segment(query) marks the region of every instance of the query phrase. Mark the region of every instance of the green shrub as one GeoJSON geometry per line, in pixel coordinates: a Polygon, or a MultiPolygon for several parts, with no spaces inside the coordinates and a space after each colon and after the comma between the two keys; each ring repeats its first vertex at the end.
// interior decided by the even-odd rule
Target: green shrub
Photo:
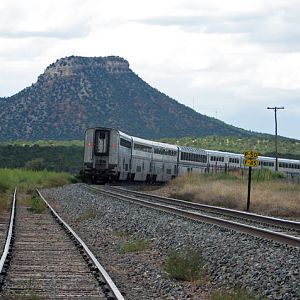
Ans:
{"type": "Polygon", "coordinates": [[[121,253],[136,252],[140,252],[145,250],[149,248],[150,246],[150,245],[149,241],[145,240],[137,240],[133,241],[127,242],[122,243],[120,247],[120,251],[121,253]]]}
{"type": "Polygon", "coordinates": [[[188,281],[192,281],[196,280],[201,279],[204,273],[204,263],[201,250],[194,248],[190,245],[189,245],[180,250],[174,250],[170,252],[167,258],[165,266],[165,270],[171,277],[179,280],[188,281]]]}
{"type": "Polygon", "coordinates": [[[44,212],[46,209],[46,205],[42,199],[40,198],[35,197],[30,199],[29,204],[28,210],[34,213],[35,213],[39,214],[44,212]]]}
{"type": "Polygon", "coordinates": [[[279,172],[275,172],[266,168],[261,168],[257,170],[255,170],[255,171],[252,178],[258,182],[269,181],[281,179],[285,178],[285,176],[284,174],[279,172]]]}

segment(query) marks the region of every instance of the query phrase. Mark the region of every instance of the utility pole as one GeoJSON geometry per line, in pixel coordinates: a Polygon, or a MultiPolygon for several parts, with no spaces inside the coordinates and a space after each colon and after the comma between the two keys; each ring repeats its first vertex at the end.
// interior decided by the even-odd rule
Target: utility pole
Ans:
{"type": "Polygon", "coordinates": [[[278,171],[278,144],[277,127],[277,110],[284,109],[284,107],[278,107],[274,106],[276,107],[267,107],[267,109],[271,109],[274,110],[275,114],[275,150],[276,158],[275,167],[275,171],[278,171]]]}

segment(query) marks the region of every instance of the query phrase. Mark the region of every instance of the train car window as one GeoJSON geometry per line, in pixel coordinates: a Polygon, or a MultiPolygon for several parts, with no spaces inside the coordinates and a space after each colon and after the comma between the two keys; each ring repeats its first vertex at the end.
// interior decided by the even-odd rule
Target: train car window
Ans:
{"type": "Polygon", "coordinates": [[[120,145],[122,146],[130,149],[132,145],[131,146],[131,142],[122,138],[120,140],[120,145]]]}
{"type": "MultiPolygon", "coordinates": [[[[205,155],[194,153],[181,152],[180,159],[183,160],[189,161],[202,162],[207,163],[207,156],[205,155]]],[[[211,160],[215,159],[215,157],[210,157],[210,161],[211,160]]],[[[177,153],[178,152],[174,151],[175,155],[177,155],[177,153]]]]}
{"type": "Polygon", "coordinates": [[[106,130],[96,130],[95,133],[95,141],[94,146],[95,154],[98,155],[103,155],[108,153],[109,132],[106,130]]]}
{"type": "Polygon", "coordinates": [[[151,153],[152,151],[152,147],[151,147],[144,145],[136,143],[134,143],[134,149],[139,151],[151,153]]]}
{"type": "Polygon", "coordinates": [[[136,172],[141,172],[142,169],[141,166],[137,166],[136,168],[136,172]]]}
{"type": "Polygon", "coordinates": [[[172,150],[167,150],[166,154],[169,156],[176,156],[176,151],[172,150]]]}
{"type": "MultiPolygon", "coordinates": [[[[229,158],[229,163],[233,163],[238,164],[239,163],[239,159],[237,158],[229,158]]],[[[260,164],[261,166],[261,161],[260,164]]]]}

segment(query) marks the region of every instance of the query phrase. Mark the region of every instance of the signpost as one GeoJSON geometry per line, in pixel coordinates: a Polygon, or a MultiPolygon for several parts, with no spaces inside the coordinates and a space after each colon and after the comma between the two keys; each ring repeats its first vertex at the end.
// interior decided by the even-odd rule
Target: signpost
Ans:
{"type": "Polygon", "coordinates": [[[256,151],[249,151],[249,150],[244,152],[244,159],[243,163],[245,167],[246,166],[249,167],[248,178],[248,185],[247,204],[247,211],[249,211],[250,207],[250,200],[251,186],[252,168],[258,166],[258,152],[256,151]]]}
{"type": "Polygon", "coordinates": [[[250,159],[257,159],[258,157],[258,152],[256,151],[251,151],[247,150],[249,151],[244,151],[244,157],[250,159]]]}

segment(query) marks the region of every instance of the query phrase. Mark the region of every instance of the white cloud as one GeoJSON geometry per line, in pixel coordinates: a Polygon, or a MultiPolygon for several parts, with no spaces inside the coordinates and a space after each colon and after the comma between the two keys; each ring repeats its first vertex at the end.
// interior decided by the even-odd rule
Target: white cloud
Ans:
{"type": "Polygon", "coordinates": [[[133,71],[150,84],[174,98],[204,114],[216,116],[229,123],[249,129],[273,133],[273,125],[271,121],[268,128],[260,119],[270,114],[264,108],[269,105],[283,105],[287,107],[284,115],[290,111],[291,117],[284,119],[283,134],[300,138],[295,121],[300,119],[300,102],[299,98],[300,82],[300,3],[296,0],[209,0],[180,0],[166,1],[160,0],[146,1],[136,0],[120,1],[88,0],[84,1],[74,0],[29,0],[25,1],[13,0],[3,0],[0,4],[0,96],[9,96],[36,81],[37,77],[47,66],[58,58],[70,55],[96,56],[119,55],[128,60],[133,71]],[[250,116],[248,112],[254,109],[261,112],[250,116]]]}

